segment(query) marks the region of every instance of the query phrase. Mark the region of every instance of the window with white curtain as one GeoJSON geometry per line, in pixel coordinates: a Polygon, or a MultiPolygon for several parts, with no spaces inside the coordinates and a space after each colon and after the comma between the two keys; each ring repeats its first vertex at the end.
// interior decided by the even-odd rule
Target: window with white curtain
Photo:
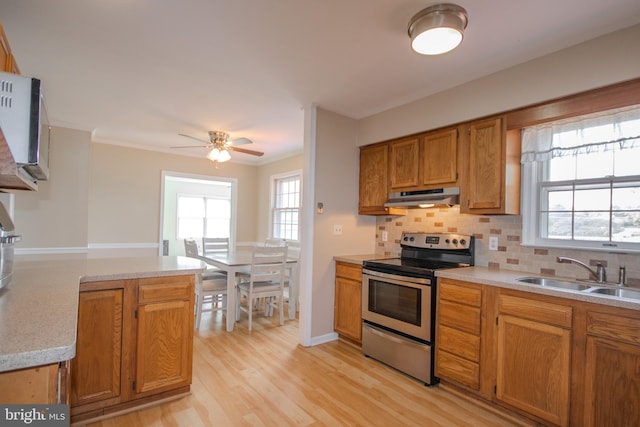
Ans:
{"type": "Polygon", "coordinates": [[[549,123],[524,129],[522,147],[523,178],[522,182],[523,244],[582,249],[640,251],[640,106],[606,112],[549,123]]]}
{"type": "Polygon", "coordinates": [[[301,200],[301,173],[298,171],[291,173],[272,177],[272,183],[271,236],[276,238],[295,241],[299,241],[299,231],[301,200]]]}

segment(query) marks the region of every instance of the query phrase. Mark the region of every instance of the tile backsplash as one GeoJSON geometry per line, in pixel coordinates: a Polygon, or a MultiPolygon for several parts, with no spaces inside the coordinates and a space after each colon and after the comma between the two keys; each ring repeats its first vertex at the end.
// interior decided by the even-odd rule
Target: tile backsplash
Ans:
{"type": "Polygon", "coordinates": [[[450,208],[424,209],[410,209],[407,216],[381,216],[376,219],[376,254],[392,257],[400,256],[400,240],[402,232],[457,233],[475,235],[475,265],[488,267],[521,271],[527,273],[587,279],[589,275],[585,269],[577,265],[556,262],[556,256],[565,256],[577,259],[595,268],[597,262],[603,263],[606,268],[608,281],[617,281],[619,265],[626,266],[628,285],[640,286],[640,254],[622,254],[594,251],[587,251],[551,248],[538,248],[521,246],[522,224],[520,216],[492,216],[460,214],[458,205],[450,208]],[[489,250],[489,240],[492,236],[498,238],[498,250],[489,250]],[[382,242],[382,231],[387,231],[387,241],[382,242]]]}

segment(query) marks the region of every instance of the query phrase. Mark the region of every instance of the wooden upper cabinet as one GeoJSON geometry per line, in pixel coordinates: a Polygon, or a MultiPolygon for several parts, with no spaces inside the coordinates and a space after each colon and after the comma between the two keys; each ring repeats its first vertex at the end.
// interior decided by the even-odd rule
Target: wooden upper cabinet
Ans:
{"type": "Polygon", "coordinates": [[[465,180],[465,184],[461,189],[461,206],[460,211],[464,213],[489,214],[519,214],[520,180],[520,131],[506,131],[505,119],[498,118],[474,122],[468,125],[464,141],[466,156],[465,163],[467,175],[465,180]]]}
{"type": "Polygon", "coordinates": [[[422,185],[426,186],[442,184],[455,184],[458,176],[457,161],[457,129],[452,129],[447,131],[431,133],[424,136],[422,140],[422,150],[421,154],[422,162],[422,185]]]}
{"type": "Polygon", "coordinates": [[[0,71],[12,73],[19,74],[19,70],[17,64],[13,55],[11,51],[9,43],[3,28],[0,23],[0,65],[2,68],[0,71]]]}
{"type": "Polygon", "coordinates": [[[400,215],[406,213],[406,210],[397,208],[387,208],[383,205],[387,202],[389,191],[389,145],[387,143],[361,147],[360,152],[359,193],[359,214],[368,215],[382,215],[393,214],[400,215]]]}
{"type": "Polygon", "coordinates": [[[409,189],[419,187],[419,170],[420,160],[419,156],[420,150],[420,140],[417,136],[390,142],[390,187],[392,190],[409,189]]]}

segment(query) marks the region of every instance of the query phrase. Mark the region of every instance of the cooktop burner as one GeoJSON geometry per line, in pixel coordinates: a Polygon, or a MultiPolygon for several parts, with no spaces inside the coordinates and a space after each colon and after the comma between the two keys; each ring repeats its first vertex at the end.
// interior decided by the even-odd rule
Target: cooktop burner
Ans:
{"type": "Polygon", "coordinates": [[[474,237],[469,235],[449,234],[409,233],[403,233],[401,240],[401,258],[393,258],[364,261],[363,266],[368,269],[392,274],[433,277],[437,269],[466,267],[474,264],[474,237]]]}

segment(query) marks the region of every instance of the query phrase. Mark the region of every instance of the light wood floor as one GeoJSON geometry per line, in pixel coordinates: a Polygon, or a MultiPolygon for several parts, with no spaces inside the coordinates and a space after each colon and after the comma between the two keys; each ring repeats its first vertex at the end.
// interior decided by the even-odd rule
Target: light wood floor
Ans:
{"type": "Polygon", "coordinates": [[[421,383],[362,355],[359,349],[343,342],[337,341],[308,348],[297,345],[298,329],[297,321],[287,320],[283,327],[277,325],[277,316],[265,318],[260,314],[254,317],[253,331],[248,333],[245,316],[232,333],[224,332],[222,314],[204,313],[200,331],[195,332],[192,394],[177,400],[92,424],[93,427],[122,426],[324,426],[509,426],[517,425],[438,387],[426,387],[421,383]]]}

